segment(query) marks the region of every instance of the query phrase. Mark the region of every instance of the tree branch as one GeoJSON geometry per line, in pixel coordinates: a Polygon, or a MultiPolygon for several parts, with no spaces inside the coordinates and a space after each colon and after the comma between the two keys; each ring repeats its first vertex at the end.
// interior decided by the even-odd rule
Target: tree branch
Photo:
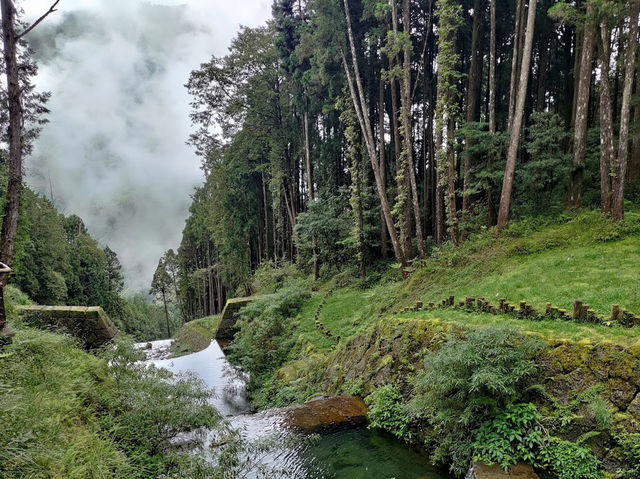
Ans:
{"type": "Polygon", "coordinates": [[[56,7],[61,0],[56,0],[54,4],[50,7],[48,11],[38,19],[29,27],[20,34],[16,36],[16,40],[18,40],[25,36],[29,33],[44,20],[47,16],[56,11],[56,7]]]}

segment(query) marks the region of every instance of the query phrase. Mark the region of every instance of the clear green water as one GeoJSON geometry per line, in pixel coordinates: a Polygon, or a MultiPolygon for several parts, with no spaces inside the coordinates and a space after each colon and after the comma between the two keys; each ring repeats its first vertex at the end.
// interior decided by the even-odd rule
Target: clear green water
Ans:
{"type": "MultiPolygon", "coordinates": [[[[250,415],[251,406],[246,397],[246,385],[242,377],[230,373],[230,366],[218,344],[214,340],[208,348],[200,352],[174,359],[157,359],[150,361],[159,367],[164,367],[176,372],[190,372],[195,374],[218,393],[210,401],[221,413],[229,418],[233,426],[244,432],[245,437],[252,439],[274,438],[284,446],[266,455],[262,462],[287,473],[286,478],[302,479],[448,479],[447,475],[435,469],[424,455],[420,454],[392,436],[384,433],[361,428],[321,434],[313,442],[301,438],[300,442],[288,443],[291,432],[281,427],[282,413],[275,410],[250,415]]],[[[153,349],[158,350],[169,345],[168,341],[153,342],[153,349]]]]}
{"type": "Polygon", "coordinates": [[[308,464],[307,477],[311,478],[360,479],[445,479],[449,477],[431,466],[427,458],[408,447],[391,436],[364,428],[360,428],[322,435],[318,442],[308,447],[304,454],[305,459],[308,464]]]}

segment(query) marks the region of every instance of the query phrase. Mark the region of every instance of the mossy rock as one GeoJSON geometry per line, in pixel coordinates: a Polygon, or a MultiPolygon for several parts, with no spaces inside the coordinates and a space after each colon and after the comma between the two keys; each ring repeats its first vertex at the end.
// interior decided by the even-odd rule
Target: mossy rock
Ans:
{"type": "Polygon", "coordinates": [[[636,395],[637,388],[629,382],[619,378],[613,378],[606,382],[606,387],[608,398],[615,406],[622,410],[626,410],[629,405],[636,395]]]}

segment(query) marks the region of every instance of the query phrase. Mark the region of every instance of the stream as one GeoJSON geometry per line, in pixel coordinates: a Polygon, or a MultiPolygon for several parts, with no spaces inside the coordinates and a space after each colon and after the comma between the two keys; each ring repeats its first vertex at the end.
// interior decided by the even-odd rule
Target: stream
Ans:
{"type": "Polygon", "coordinates": [[[426,457],[416,452],[400,441],[387,434],[362,427],[320,434],[315,441],[287,441],[294,433],[284,428],[282,412],[277,409],[254,414],[246,391],[246,378],[228,363],[217,341],[212,341],[208,348],[202,351],[177,358],[167,359],[172,339],[151,342],[152,348],[145,350],[149,363],[179,373],[190,372],[201,378],[208,387],[215,390],[211,402],[231,423],[234,428],[243,430],[246,437],[251,440],[256,440],[275,437],[282,445],[281,450],[264,459],[271,465],[290,473],[288,477],[318,479],[332,478],[339,479],[448,479],[446,475],[433,468],[426,457]]]}

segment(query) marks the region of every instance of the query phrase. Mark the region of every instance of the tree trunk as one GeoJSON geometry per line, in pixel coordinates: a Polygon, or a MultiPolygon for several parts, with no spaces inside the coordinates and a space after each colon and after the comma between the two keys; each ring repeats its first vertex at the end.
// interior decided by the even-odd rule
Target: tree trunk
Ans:
{"type": "Polygon", "coordinates": [[[603,214],[611,214],[611,168],[612,162],[616,155],[614,139],[612,105],[610,79],[611,34],[610,28],[604,20],[601,25],[601,44],[599,52],[601,72],[600,93],[600,128],[601,150],[600,172],[601,180],[601,210],[603,214]]]}
{"type": "Polygon", "coordinates": [[[520,82],[517,95],[516,108],[514,114],[513,123],[511,131],[500,203],[497,226],[499,232],[508,224],[511,198],[515,173],[515,168],[523,119],[528,83],[534,32],[537,0],[530,0],[525,40],[522,58],[520,77],[520,82]]]}
{"type": "Polygon", "coordinates": [[[511,131],[514,112],[515,112],[517,99],[516,94],[518,89],[517,86],[518,76],[521,72],[522,37],[525,7],[524,0],[517,0],[517,4],[516,8],[513,46],[512,67],[510,79],[508,123],[508,130],[511,131]]]}
{"type": "MultiPolygon", "coordinates": [[[[403,124],[404,146],[406,158],[406,167],[410,185],[410,192],[412,200],[416,233],[419,253],[422,260],[425,260],[425,255],[421,216],[414,164],[413,139],[413,133],[411,113],[412,100],[411,89],[411,44],[407,40],[404,47],[403,78],[401,96],[403,124]]],[[[410,12],[410,0],[403,0],[403,16],[404,30],[407,36],[411,35],[410,12]]]]}
{"type": "MultiPolygon", "coordinates": [[[[22,138],[23,112],[21,102],[21,93],[19,77],[19,66],[17,60],[17,41],[15,29],[15,9],[11,0],[1,0],[2,25],[4,49],[4,56],[7,84],[7,100],[9,119],[8,130],[9,156],[8,181],[6,203],[0,236],[0,260],[10,266],[15,255],[22,186],[22,157],[23,153],[22,138]]],[[[2,274],[0,278],[0,282],[6,285],[6,275],[2,274]]]]}
{"type": "Polygon", "coordinates": [[[304,123],[305,145],[305,151],[306,169],[308,186],[309,196],[309,202],[315,201],[315,193],[313,177],[313,171],[311,157],[310,139],[309,124],[308,112],[305,110],[303,119],[304,123]]]}
{"type": "Polygon", "coordinates": [[[575,111],[574,142],[574,154],[573,169],[568,201],[568,207],[573,208],[580,208],[582,204],[582,194],[585,162],[590,92],[596,31],[596,25],[592,17],[593,13],[592,1],[589,1],[587,5],[582,44],[578,85],[578,92],[575,111]]]}
{"type": "Polygon", "coordinates": [[[456,174],[455,147],[455,127],[453,119],[449,117],[447,131],[447,159],[448,163],[447,172],[447,197],[448,205],[447,209],[450,234],[451,240],[456,247],[459,243],[459,230],[456,199],[456,182],[455,184],[456,174]]]}
{"type": "MultiPolygon", "coordinates": [[[[379,84],[378,111],[379,119],[378,117],[379,147],[379,166],[381,178],[381,181],[384,187],[384,191],[383,193],[386,197],[386,162],[385,158],[386,154],[385,141],[385,112],[384,89],[385,83],[381,73],[379,84]]],[[[383,259],[387,259],[388,253],[388,233],[384,218],[384,214],[381,210],[381,253],[383,259]]]]}
{"type": "MultiPolygon", "coordinates": [[[[409,181],[407,173],[407,169],[403,167],[402,154],[402,142],[398,118],[398,111],[399,113],[397,86],[395,78],[391,77],[390,82],[392,111],[391,112],[391,123],[393,130],[393,137],[395,157],[397,189],[408,192],[409,188],[409,181]]],[[[401,240],[404,254],[407,259],[411,257],[411,213],[410,204],[407,200],[406,196],[403,196],[402,213],[402,220],[400,223],[401,240]]],[[[390,60],[390,67],[393,68],[392,58],[390,60]]]]}
{"type": "MultiPolygon", "coordinates": [[[[484,12],[481,11],[483,4],[482,0],[474,0],[474,6],[471,49],[471,59],[468,77],[467,99],[466,122],[471,123],[477,121],[479,98],[481,93],[482,79],[482,50],[481,45],[482,17],[484,12]]],[[[474,161],[470,152],[473,142],[471,137],[467,136],[466,141],[466,149],[464,157],[464,173],[463,196],[463,202],[462,206],[463,214],[469,212],[471,200],[468,194],[468,190],[471,182],[471,171],[474,161]]]]}
{"type": "Polygon", "coordinates": [[[489,130],[493,136],[496,132],[496,66],[497,61],[496,54],[496,20],[497,0],[490,0],[491,3],[490,8],[490,59],[489,82],[489,130]]]}
{"type": "Polygon", "coordinates": [[[385,219],[396,258],[404,270],[407,265],[406,258],[400,246],[388,201],[385,194],[385,189],[381,179],[380,171],[376,152],[375,143],[369,117],[369,108],[367,104],[358,65],[355,41],[351,25],[351,21],[348,4],[348,0],[344,0],[344,4],[348,36],[352,59],[352,63],[354,70],[355,84],[344,52],[342,52],[343,68],[344,68],[350,93],[362,132],[367,146],[368,154],[375,178],[378,194],[385,219]]]}
{"type": "Polygon", "coordinates": [[[620,126],[618,156],[616,171],[613,186],[613,199],[612,218],[615,220],[621,220],[624,216],[624,188],[625,184],[628,159],[629,141],[629,128],[632,90],[635,73],[635,68],[636,52],[638,41],[638,19],[640,11],[640,1],[634,0],[632,6],[630,21],[629,38],[626,47],[625,75],[624,82],[621,114],[620,115],[620,126]]]}
{"type": "Polygon", "coordinates": [[[162,290],[162,295],[164,307],[166,321],[167,331],[167,339],[171,338],[171,334],[169,316],[166,297],[166,292],[164,288],[162,290]]]}

